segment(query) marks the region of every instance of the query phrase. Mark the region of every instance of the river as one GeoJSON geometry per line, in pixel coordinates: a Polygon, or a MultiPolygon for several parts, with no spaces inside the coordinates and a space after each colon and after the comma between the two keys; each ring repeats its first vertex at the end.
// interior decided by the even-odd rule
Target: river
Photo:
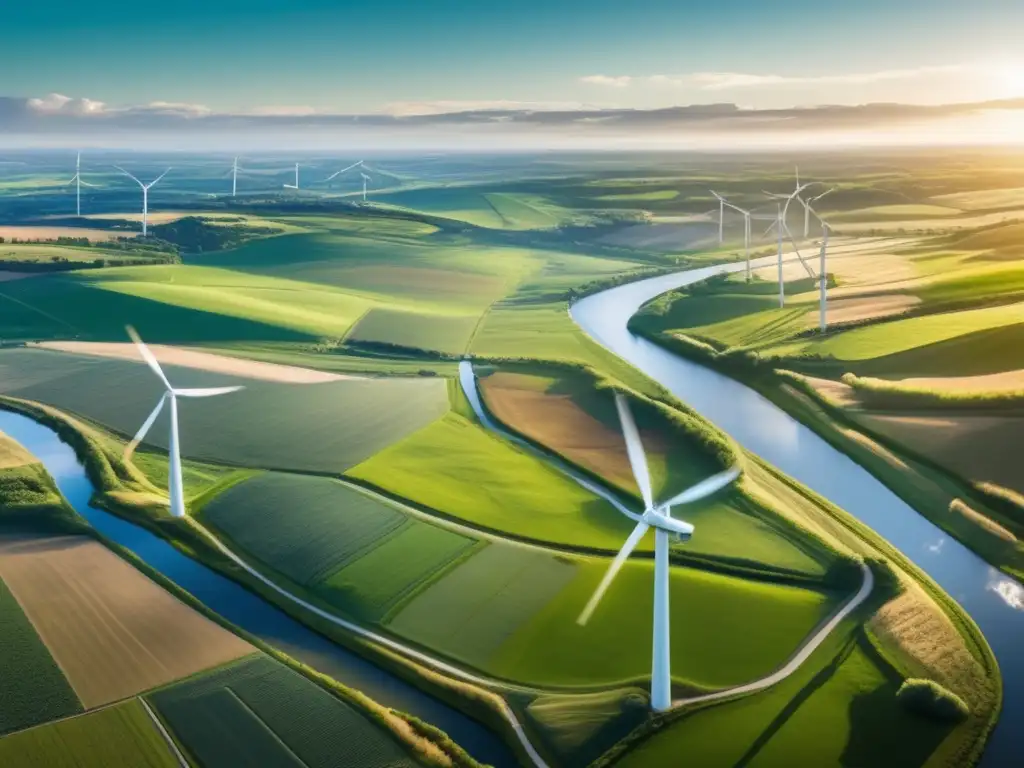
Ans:
{"type": "MultiPolygon", "coordinates": [[[[742,263],[686,271],[630,283],[579,300],[569,311],[574,321],[596,341],[655,380],[742,445],[867,524],[931,576],[948,593],[965,609],[980,627],[998,659],[1004,683],[1004,701],[1000,720],[990,739],[981,764],[987,768],[1022,765],[1023,760],[1016,735],[1024,731],[1024,589],[919,514],[861,466],[758,393],[728,377],[680,357],[627,331],[628,320],[644,303],[665,292],[724,271],[740,271],[742,263]]],[[[755,261],[760,265],[771,264],[771,257],[755,261]]]]}
{"type": "Polygon", "coordinates": [[[444,730],[476,759],[502,768],[519,764],[512,753],[494,733],[479,723],[357,655],[317,634],[253,593],[181,553],[165,541],[146,530],[89,504],[94,489],[73,450],[48,428],[22,415],[0,410],[0,430],[17,440],[42,461],[71,505],[98,531],[127,549],[224,618],[292,657],[389,707],[412,714],[444,730]]]}

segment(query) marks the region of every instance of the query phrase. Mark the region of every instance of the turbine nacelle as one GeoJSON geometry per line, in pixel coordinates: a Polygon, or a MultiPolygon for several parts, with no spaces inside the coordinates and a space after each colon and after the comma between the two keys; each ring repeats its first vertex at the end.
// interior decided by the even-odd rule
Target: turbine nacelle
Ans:
{"type": "Polygon", "coordinates": [[[646,510],[641,517],[642,521],[651,527],[665,531],[673,535],[679,541],[685,541],[690,539],[694,531],[694,526],[684,521],[671,518],[669,507],[658,507],[660,508],[646,510]]]}

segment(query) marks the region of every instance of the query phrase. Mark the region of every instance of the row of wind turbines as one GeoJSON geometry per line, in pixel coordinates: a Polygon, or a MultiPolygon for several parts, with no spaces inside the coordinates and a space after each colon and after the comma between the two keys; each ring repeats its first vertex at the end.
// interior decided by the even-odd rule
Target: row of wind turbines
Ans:
{"type": "Polygon", "coordinates": [[[777,237],[777,249],[779,304],[780,308],[785,306],[783,251],[786,239],[790,242],[799,261],[810,277],[818,282],[820,294],[819,303],[819,328],[823,333],[827,328],[827,250],[831,228],[812,205],[834,191],[836,187],[831,187],[813,197],[805,198],[801,194],[816,182],[801,184],[797,167],[794,191],[788,194],[781,194],[764,191],[765,195],[776,203],[776,216],[757,216],[754,211],[744,209],[730,202],[723,196],[711,189],[711,193],[719,202],[719,244],[724,243],[724,224],[726,207],[743,215],[744,227],[744,247],[746,263],[746,280],[751,281],[750,250],[752,220],[771,221],[762,237],[775,230],[777,237]],[[795,199],[804,209],[803,238],[805,242],[810,238],[811,215],[817,220],[822,228],[819,254],[819,267],[816,274],[800,252],[799,245],[788,225],[789,206],[795,199]]]}
{"type": "MultiPolygon", "coordinates": [[[[168,167],[164,172],[147,184],[120,166],[114,165],[116,169],[139,185],[142,191],[142,236],[146,237],[148,230],[148,191],[159,182],[172,169],[168,167]]],[[[98,186],[82,180],[81,163],[81,152],[76,157],[75,174],[66,184],[76,184],[76,215],[81,217],[81,186],[94,187],[98,186]]],[[[237,155],[233,160],[231,176],[232,180],[231,197],[237,197],[239,164],[237,155]]],[[[356,168],[365,168],[363,159],[329,175],[323,182],[329,182],[341,175],[356,168]]],[[[368,183],[371,178],[361,169],[360,174],[362,181],[362,201],[367,202],[368,183]]],[[[295,179],[294,184],[282,184],[283,188],[288,189],[299,190],[299,163],[295,163],[295,179]]]]}

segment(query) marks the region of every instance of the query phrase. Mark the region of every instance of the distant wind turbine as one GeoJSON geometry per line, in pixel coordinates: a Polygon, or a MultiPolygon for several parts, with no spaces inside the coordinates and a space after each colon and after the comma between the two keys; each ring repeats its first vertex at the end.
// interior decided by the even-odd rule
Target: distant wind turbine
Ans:
{"type": "Polygon", "coordinates": [[[154,409],[126,448],[125,455],[129,456],[144,438],[160,413],[166,401],[170,400],[169,479],[170,510],[172,517],[183,518],[185,513],[182,470],[179,443],[179,432],[177,416],[177,397],[207,397],[231,393],[245,388],[241,386],[191,389],[172,387],[153,354],[143,342],[133,327],[127,326],[127,332],[136,345],[143,359],[158,377],[165,387],[165,391],[154,409]]]}
{"type": "Polygon", "coordinates": [[[779,304],[780,308],[785,306],[784,271],[783,266],[783,240],[787,233],[800,261],[811,276],[815,276],[803,259],[788,227],[787,218],[789,205],[795,199],[800,199],[798,194],[810,185],[797,186],[792,194],[784,195],[764,192],[769,197],[777,201],[777,216],[771,225],[766,229],[764,234],[770,232],[773,228],[777,230],[777,246],[779,304]]]}
{"type": "Polygon", "coordinates": [[[363,202],[365,202],[367,198],[367,182],[371,179],[366,173],[361,173],[362,180],[363,184],[362,197],[363,202]]]}
{"type": "Polygon", "coordinates": [[[671,694],[669,596],[669,534],[686,541],[693,534],[694,526],[686,522],[671,518],[671,507],[695,502],[710,496],[733,482],[740,474],[740,469],[736,467],[709,477],[665,502],[656,504],[653,498],[652,486],[646,458],[637,427],[627,402],[622,394],[616,394],[616,404],[626,444],[630,464],[645,504],[645,511],[613,561],[601,582],[578,619],[578,624],[585,626],[614,579],[650,527],[655,528],[655,552],[653,642],[651,686],[651,707],[658,712],[671,708],[671,694]]]}
{"type": "Polygon", "coordinates": [[[835,190],[837,188],[833,187],[806,201],[801,199],[801,202],[804,207],[804,237],[806,240],[809,236],[810,230],[810,216],[812,212],[811,204],[821,199],[835,190]]]}
{"type": "Polygon", "coordinates": [[[721,227],[721,211],[726,206],[740,212],[744,217],[744,245],[746,264],[746,280],[748,283],[751,279],[750,254],[750,237],[751,231],[750,227],[751,215],[750,211],[741,208],[729,202],[723,197],[712,190],[712,194],[720,201],[720,243],[722,238],[721,227]]]}
{"type": "Polygon", "coordinates": [[[232,171],[232,197],[236,197],[237,187],[238,158],[238,156],[235,156],[233,160],[232,171]]]}
{"type": "Polygon", "coordinates": [[[82,181],[80,173],[80,161],[81,153],[79,152],[76,158],[76,172],[73,178],[67,184],[76,183],[76,216],[81,216],[80,201],[80,189],[83,184],[88,187],[92,187],[96,186],[83,181],[82,181]]]}
{"type": "Polygon", "coordinates": [[[294,185],[290,184],[284,184],[283,187],[285,188],[299,190],[299,165],[296,161],[294,171],[295,177],[295,181],[294,185]]]}
{"type": "Polygon", "coordinates": [[[325,182],[329,182],[338,176],[357,167],[363,166],[363,160],[360,160],[334,173],[325,179],[325,182]]]}
{"type": "Polygon", "coordinates": [[[114,167],[133,180],[142,188],[143,194],[143,205],[142,234],[145,238],[147,234],[148,208],[148,193],[149,189],[158,183],[171,169],[170,167],[161,174],[149,184],[145,184],[121,167],[115,165],[114,167]]]}

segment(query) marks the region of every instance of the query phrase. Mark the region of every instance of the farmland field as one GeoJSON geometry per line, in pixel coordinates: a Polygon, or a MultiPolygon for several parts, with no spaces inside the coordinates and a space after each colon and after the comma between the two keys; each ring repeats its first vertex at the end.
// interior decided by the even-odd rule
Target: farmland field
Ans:
{"type": "Polygon", "coordinates": [[[108,703],[249,653],[251,646],[177,600],[98,542],[83,536],[5,540],[0,551],[0,575],[60,666],[81,702],[88,708],[108,703]]]}
{"type": "MultiPolygon", "coordinates": [[[[630,469],[616,413],[610,397],[595,390],[587,378],[565,374],[552,376],[499,372],[479,380],[487,405],[500,421],[637,498],[635,508],[640,508],[639,493],[630,469]]],[[[793,531],[774,527],[766,518],[753,514],[751,503],[732,490],[707,503],[690,505],[677,511],[702,532],[680,549],[685,552],[742,559],[810,574],[822,574],[820,560],[793,541],[793,531]]],[[[672,428],[659,412],[633,404],[634,414],[640,428],[657,499],[667,498],[717,470],[687,436],[672,428]]]]}
{"type": "MultiPolygon", "coordinates": [[[[245,390],[221,398],[199,399],[183,404],[179,412],[183,455],[201,460],[270,468],[340,472],[443,415],[449,406],[443,380],[415,379],[354,379],[303,385],[247,380],[185,368],[166,367],[167,374],[177,386],[222,386],[243,383],[245,390]]],[[[134,434],[162,394],[160,383],[144,364],[33,349],[0,350],[0,392],[35,400],[87,417],[128,436],[134,434]]],[[[147,444],[166,449],[167,408],[148,435],[147,444]]]]}
{"type": "MultiPolygon", "coordinates": [[[[0,637],[4,650],[4,660],[8,671],[0,677],[0,734],[80,712],[83,707],[61,670],[8,587],[0,576],[0,637]]],[[[9,548],[15,540],[5,537],[0,540],[0,546],[9,548]]]]}
{"type": "Polygon", "coordinates": [[[321,768],[333,768],[339,765],[357,765],[369,768],[396,768],[417,765],[389,734],[356,710],[306,678],[262,654],[147,695],[190,755],[202,766],[245,765],[321,768]]]}
{"type": "Polygon", "coordinates": [[[375,308],[370,310],[352,329],[347,336],[348,341],[385,343],[455,354],[461,353],[465,348],[478,322],[478,317],[471,315],[444,315],[375,308]]]}
{"type": "Polygon", "coordinates": [[[25,768],[81,768],[85,766],[130,766],[134,768],[179,768],[179,763],[143,706],[137,699],[115,706],[49,725],[44,725],[0,739],[0,764],[25,768]]]}
{"type": "Polygon", "coordinates": [[[584,546],[617,548],[630,529],[630,521],[602,499],[585,490],[532,455],[508,443],[458,414],[452,413],[346,472],[353,478],[366,481],[402,497],[481,527],[527,538],[584,546]]]}
{"type": "Polygon", "coordinates": [[[332,479],[274,473],[264,473],[222,492],[203,508],[201,518],[223,532],[245,550],[300,584],[313,584],[373,546],[405,523],[405,516],[393,508],[332,479]]]}
{"type": "MultiPolygon", "coordinates": [[[[650,634],[652,561],[630,559],[588,626],[580,627],[575,621],[607,568],[607,560],[568,558],[518,548],[512,545],[493,543],[414,597],[388,624],[390,630],[502,677],[537,685],[609,685],[642,678],[650,672],[646,644],[631,643],[631,638],[650,634]]],[[[748,681],[779,665],[833,606],[833,597],[816,591],[746,581],[684,568],[672,568],[672,601],[673,669],[676,680],[692,686],[712,688],[748,681]],[[743,640],[756,625],[759,642],[756,654],[743,640]]]]}

